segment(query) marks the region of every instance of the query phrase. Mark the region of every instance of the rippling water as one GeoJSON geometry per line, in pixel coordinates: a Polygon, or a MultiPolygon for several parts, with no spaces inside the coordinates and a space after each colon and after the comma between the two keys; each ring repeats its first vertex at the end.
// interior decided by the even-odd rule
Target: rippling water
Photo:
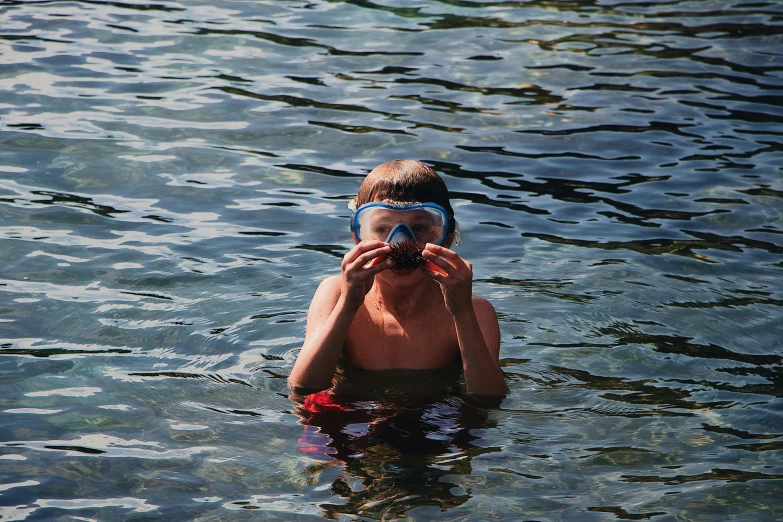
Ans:
{"type": "Polygon", "coordinates": [[[0,1],[0,516],[8,520],[243,520],[591,520],[770,521],[782,518],[783,254],[782,5],[773,1],[416,1],[43,1],[0,1]],[[306,411],[288,398],[285,380],[304,335],[305,312],[319,279],[338,270],[339,258],[350,247],[346,203],[371,167],[394,158],[416,158],[438,169],[452,189],[464,240],[458,251],[475,264],[475,291],[496,304],[503,335],[501,354],[511,393],[498,409],[484,409],[452,396],[432,401],[337,402],[306,411]]]}

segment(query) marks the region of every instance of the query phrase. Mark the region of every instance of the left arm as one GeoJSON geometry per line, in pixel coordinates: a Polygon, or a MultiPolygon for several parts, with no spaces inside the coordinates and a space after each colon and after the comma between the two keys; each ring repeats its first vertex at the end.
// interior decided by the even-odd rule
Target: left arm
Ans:
{"type": "Polygon", "coordinates": [[[446,306],[454,319],[462,361],[467,391],[472,394],[481,395],[503,395],[508,391],[499,362],[500,335],[498,321],[493,307],[487,300],[472,295],[472,265],[450,249],[428,243],[421,256],[441,270],[426,266],[421,269],[440,284],[446,306]]]}
{"type": "Polygon", "coordinates": [[[489,302],[477,296],[473,296],[471,309],[462,314],[454,315],[454,320],[462,359],[466,385],[469,393],[480,395],[501,395],[507,393],[507,388],[502,370],[499,365],[500,333],[497,319],[494,308],[489,302]]]}

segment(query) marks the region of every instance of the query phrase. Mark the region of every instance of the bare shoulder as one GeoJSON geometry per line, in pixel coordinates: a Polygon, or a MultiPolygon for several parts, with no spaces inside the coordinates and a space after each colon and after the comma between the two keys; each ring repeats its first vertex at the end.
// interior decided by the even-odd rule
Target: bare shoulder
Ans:
{"type": "Polygon", "coordinates": [[[340,294],[341,279],[339,275],[334,275],[326,278],[320,283],[316,293],[321,292],[333,293],[339,296],[340,294]]]}
{"type": "Polygon", "coordinates": [[[340,278],[337,276],[331,276],[323,280],[319,285],[311,301],[307,315],[306,339],[312,335],[319,329],[321,324],[327,319],[338,302],[341,292],[340,278]]]}
{"type": "Polygon", "coordinates": [[[478,318],[480,319],[483,317],[490,318],[496,322],[497,322],[497,318],[494,306],[486,299],[474,294],[472,297],[472,302],[473,306],[478,318]]]}
{"type": "Polygon", "coordinates": [[[327,307],[330,311],[339,299],[341,292],[341,280],[339,276],[331,276],[324,279],[319,285],[313,297],[310,308],[316,308],[327,307]]]}

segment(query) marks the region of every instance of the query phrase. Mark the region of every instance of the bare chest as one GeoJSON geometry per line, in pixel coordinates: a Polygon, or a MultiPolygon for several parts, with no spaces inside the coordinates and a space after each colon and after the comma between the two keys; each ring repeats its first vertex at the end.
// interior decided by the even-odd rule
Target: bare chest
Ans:
{"type": "Polygon", "coordinates": [[[421,369],[431,369],[444,367],[454,362],[459,356],[459,348],[453,319],[441,305],[421,313],[400,317],[384,311],[363,307],[359,310],[352,324],[347,337],[343,355],[353,366],[366,369],[393,369],[398,368],[421,369]]]}

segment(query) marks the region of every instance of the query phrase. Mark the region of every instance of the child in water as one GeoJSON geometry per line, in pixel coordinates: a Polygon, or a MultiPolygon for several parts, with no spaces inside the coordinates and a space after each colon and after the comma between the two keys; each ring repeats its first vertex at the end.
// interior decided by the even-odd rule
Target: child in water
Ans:
{"type": "Polygon", "coordinates": [[[340,275],[326,278],[317,289],[308,312],[305,341],[289,377],[289,387],[297,394],[309,394],[329,388],[339,363],[370,373],[374,370],[434,370],[457,365],[461,367],[467,392],[477,395],[503,395],[507,389],[499,361],[500,331],[494,308],[487,300],[472,294],[472,265],[448,248],[459,239],[446,184],[433,169],[417,161],[397,160],[378,165],[364,180],[354,201],[355,209],[351,224],[356,246],[343,257],[340,275]],[[409,251],[403,263],[390,252],[398,246],[409,251]]]}

